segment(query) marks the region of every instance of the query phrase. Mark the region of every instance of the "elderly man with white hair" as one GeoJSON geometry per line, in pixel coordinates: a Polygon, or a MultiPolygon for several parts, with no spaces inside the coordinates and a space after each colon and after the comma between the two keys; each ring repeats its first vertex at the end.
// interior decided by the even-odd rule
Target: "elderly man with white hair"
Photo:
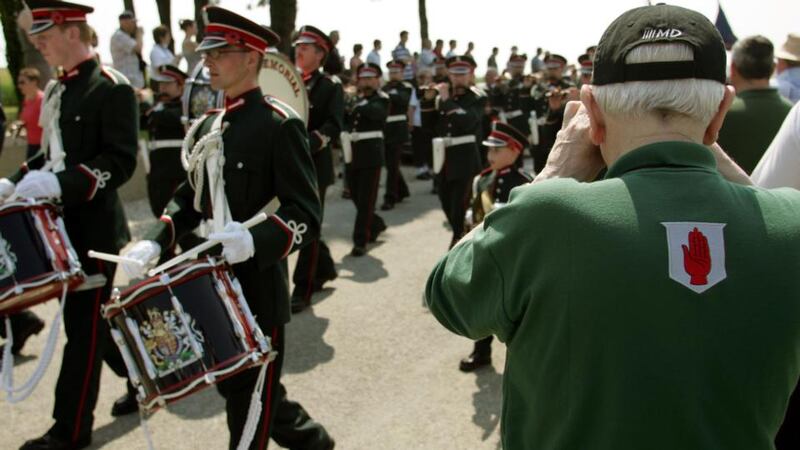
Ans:
{"type": "Polygon", "coordinates": [[[800,193],[789,189],[769,191],[747,185],[748,178],[713,144],[735,92],[725,85],[725,50],[717,30],[703,15],[666,4],[629,10],[611,24],[598,43],[592,84],[581,87],[581,106],[571,102],[566,111],[565,123],[545,169],[531,185],[513,189],[509,203],[489,214],[482,225],[462,239],[434,268],[426,288],[426,299],[434,316],[449,330],[476,340],[494,334],[507,344],[502,422],[505,449],[771,449],[800,369],[800,193]],[[589,184],[603,167],[609,167],[604,179],[589,184]]]}

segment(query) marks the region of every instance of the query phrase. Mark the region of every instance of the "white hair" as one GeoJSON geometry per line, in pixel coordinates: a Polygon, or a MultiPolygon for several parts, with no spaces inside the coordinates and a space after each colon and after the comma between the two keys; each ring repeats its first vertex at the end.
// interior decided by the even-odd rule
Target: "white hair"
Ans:
{"type": "MultiPolygon", "coordinates": [[[[674,115],[683,116],[707,125],[718,110],[724,95],[724,85],[716,81],[703,79],[674,79],[676,80],[639,81],[593,86],[593,94],[603,113],[627,117],[638,118],[650,113],[655,113],[668,117],[674,115]]],[[[692,61],[694,57],[693,50],[689,45],[679,43],[640,45],[631,50],[626,57],[626,64],[678,61],[692,61]]]]}

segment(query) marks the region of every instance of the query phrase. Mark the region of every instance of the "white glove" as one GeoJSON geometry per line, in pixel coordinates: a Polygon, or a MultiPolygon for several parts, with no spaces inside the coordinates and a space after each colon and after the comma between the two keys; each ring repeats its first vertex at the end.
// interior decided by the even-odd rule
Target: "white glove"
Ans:
{"type": "Polygon", "coordinates": [[[0,203],[6,200],[14,194],[15,190],[15,184],[6,178],[0,179],[0,203]]]}
{"type": "Polygon", "coordinates": [[[233,221],[227,223],[223,231],[209,234],[208,239],[218,241],[223,244],[223,250],[222,255],[227,259],[230,264],[237,264],[245,261],[254,256],[255,250],[254,243],[252,235],[241,223],[233,221]]]}
{"type": "Polygon", "coordinates": [[[61,196],[61,189],[60,184],[55,174],[38,170],[34,170],[27,173],[24,177],[18,184],[16,188],[16,193],[19,197],[26,198],[56,198],[61,196]]]}
{"type": "Polygon", "coordinates": [[[150,262],[161,254],[161,247],[157,242],[149,240],[144,240],[136,243],[121,256],[134,260],[129,262],[125,262],[121,264],[124,271],[130,279],[143,278],[150,266],[150,262]]]}

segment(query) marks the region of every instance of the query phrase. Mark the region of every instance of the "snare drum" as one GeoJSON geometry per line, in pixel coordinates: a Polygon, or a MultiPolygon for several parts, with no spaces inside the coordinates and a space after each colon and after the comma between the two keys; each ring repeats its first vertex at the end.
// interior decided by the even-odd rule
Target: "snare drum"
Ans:
{"type": "Polygon", "coordinates": [[[210,76],[207,68],[202,64],[198,64],[190,75],[190,77],[186,82],[182,99],[182,108],[183,110],[182,121],[185,125],[189,126],[197,119],[201,117],[210,109],[221,108],[224,104],[224,96],[221,91],[213,90],[210,84],[210,76]]]}
{"type": "Polygon", "coordinates": [[[0,206],[0,314],[8,314],[15,313],[47,300],[60,296],[66,286],[69,291],[84,282],[85,277],[78,258],[68,238],[63,221],[57,207],[52,203],[33,200],[6,203],[0,206]]]}
{"type": "Polygon", "coordinates": [[[249,368],[268,363],[271,351],[270,341],[262,332],[250,311],[238,282],[224,259],[208,257],[191,261],[172,268],[166,273],[146,280],[121,292],[115,291],[103,308],[103,315],[112,325],[111,332],[115,342],[119,347],[129,372],[130,380],[138,390],[137,398],[144,411],[148,413],[249,368]]]}

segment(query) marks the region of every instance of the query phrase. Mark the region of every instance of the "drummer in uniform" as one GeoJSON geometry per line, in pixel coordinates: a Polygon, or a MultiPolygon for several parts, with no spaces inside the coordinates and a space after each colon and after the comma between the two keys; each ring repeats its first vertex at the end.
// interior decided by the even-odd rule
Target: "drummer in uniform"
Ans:
{"type": "MultiPolygon", "coordinates": [[[[124,255],[140,263],[124,263],[123,268],[132,277],[142,276],[149,263],[204,220],[211,221],[213,231],[208,237],[222,243],[222,254],[231,265],[234,274],[241,284],[247,302],[263,332],[269,337],[277,356],[269,365],[262,393],[263,410],[250,448],[265,449],[271,436],[282,447],[332,449],[333,441],[323,427],[313,421],[299,403],[286,401],[286,390],[279,381],[285,353],[284,326],[290,319],[287,255],[317,238],[320,227],[320,204],[305,124],[295,112],[281,101],[263,94],[257,82],[264,52],[279,42],[279,37],[272,30],[222,8],[209,6],[204,9],[208,20],[204,39],[196,50],[203,52],[212,88],[227,93],[224,110],[211,110],[187,132],[188,145],[202,140],[205,144],[192,149],[188,171],[190,180],[179,187],[158,223],[146,232],[145,239],[136,244],[124,255]],[[249,229],[241,225],[277,198],[281,205],[267,220],[249,229]],[[193,186],[204,186],[197,192],[193,186]]],[[[242,435],[260,368],[252,368],[219,382],[216,387],[225,399],[231,449],[236,448],[242,435]]]]}
{"type": "MultiPolygon", "coordinates": [[[[295,63],[300,70],[309,96],[309,117],[307,126],[310,150],[316,171],[318,194],[323,212],[327,188],[335,182],[333,157],[331,146],[343,128],[344,114],[344,95],[342,85],[337,77],[326,74],[320,70],[334,45],[329,36],[316,27],[306,25],[299,30],[297,38],[294,43],[295,63]]],[[[293,275],[294,288],[291,298],[292,313],[298,313],[311,304],[311,297],[314,292],[321,290],[325,282],[333,280],[338,276],[328,246],[320,239],[315,239],[299,251],[297,263],[293,275]]]]}
{"type": "Polygon", "coordinates": [[[533,164],[535,173],[539,173],[544,167],[551,148],[555,139],[555,134],[560,128],[563,115],[563,108],[571,91],[576,87],[570,80],[564,77],[564,71],[567,61],[562,55],[552,54],[545,59],[546,73],[546,78],[533,89],[534,109],[538,118],[540,140],[538,145],[532,147],[533,164]],[[551,106],[559,106],[555,110],[551,106]]]}
{"type": "MultiPolygon", "coordinates": [[[[517,167],[516,162],[528,144],[527,136],[509,124],[494,121],[489,137],[481,143],[489,148],[487,156],[490,166],[474,178],[472,186],[471,206],[466,215],[465,224],[466,228],[470,229],[480,225],[486,214],[506,204],[512,189],[518,186],[530,183],[533,179],[522,169],[517,167]]],[[[491,344],[494,336],[491,336],[475,341],[472,353],[460,361],[459,369],[464,372],[469,372],[491,364],[491,344]]]]}
{"type": "Polygon", "coordinates": [[[384,137],[383,132],[389,112],[389,96],[379,89],[382,73],[380,66],[372,63],[363,63],[357,69],[357,78],[359,97],[349,118],[349,126],[352,151],[352,156],[348,173],[352,199],[357,210],[353,233],[354,246],[350,254],[359,257],[365,255],[367,243],[376,241],[378,235],[386,229],[386,225],[382,218],[375,213],[375,205],[379,186],[381,169],[384,164],[384,137]]]}
{"type": "Polygon", "coordinates": [[[461,237],[464,230],[464,219],[470,194],[471,180],[481,169],[481,162],[478,149],[478,140],[481,136],[481,121],[487,99],[483,91],[473,86],[476,63],[471,56],[452,56],[446,60],[451,85],[439,84],[436,125],[437,135],[444,140],[444,161],[437,174],[438,193],[443,210],[452,229],[451,248],[461,237]]]}
{"type": "Polygon", "coordinates": [[[387,63],[389,75],[389,81],[382,89],[389,97],[390,108],[384,132],[386,169],[387,169],[384,201],[380,210],[390,210],[394,208],[395,204],[408,197],[410,193],[400,169],[402,148],[409,140],[409,104],[415,88],[411,83],[403,80],[406,62],[396,59],[387,63]]]}
{"type": "Polygon", "coordinates": [[[503,116],[507,122],[526,136],[530,134],[530,126],[529,122],[530,114],[534,109],[534,104],[531,92],[533,85],[533,78],[524,76],[524,69],[526,65],[527,55],[523,54],[517,54],[510,57],[508,64],[509,71],[511,78],[508,82],[507,94],[505,97],[506,102],[504,106],[503,116]]]}
{"type": "MultiPolygon", "coordinates": [[[[129,240],[129,230],[117,189],[131,177],[136,165],[138,110],[134,91],[123,75],[110,68],[98,66],[90,47],[91,31],[85,17],[93,11],[92,7],[54,0],[26,0],[33,14],[33,23],[29,32],[31,40],[50,66],[63,68],[59,78],[50,82],[46,90],[42,109],[43,135],[42,150],[0,185],[16,184],[16,195],[25,198],[60,199],[63,206],[63,218],[68,236],[86,274],[105,276],[105,283],[98,288],[78,291],[67,294],[63,316],[67,341],[63,350],[62,364],[56,385],[53,416],[55,423],[43,436],[26,442],[21,448],[26,450],[55,449],[78,449],[90,446],[94,411],[97,400],[102,360],[106,360],[118,375],[127,376],[127,370],[116,347],[112,343],[107,323],[100,315],[101,303],[110,297],[115,265],[88,258],[89,249],[116,254],[129,240]],[[39,170],[46,163],[53,167],[51,171],[39,170]]],[[[3,197],[10,195],[7,189],[2,188],[3,197]]]]}
{"type": "MultiPolygon", "coordinates": [[[[158,86],[160,101],[144,115],[144,124],[149,133],[148,149],[149,171],[147,178],[148,197],[151,209],[156,218],[160,217],[179,185],[186,180],[186,172],[181,162],[181,146],[186,132],[181,118],[182,114],[182,105],[181,98],[188,75],[173,65],[163,65],[157,69],[161,77],[158,86]]],[[[185,251],[203,242],[201,238],[193,233],[187,233],[177,244],[185,251]]],[[[165,260],[174,255],[174,248],[165,254],[165,260]]]]}

